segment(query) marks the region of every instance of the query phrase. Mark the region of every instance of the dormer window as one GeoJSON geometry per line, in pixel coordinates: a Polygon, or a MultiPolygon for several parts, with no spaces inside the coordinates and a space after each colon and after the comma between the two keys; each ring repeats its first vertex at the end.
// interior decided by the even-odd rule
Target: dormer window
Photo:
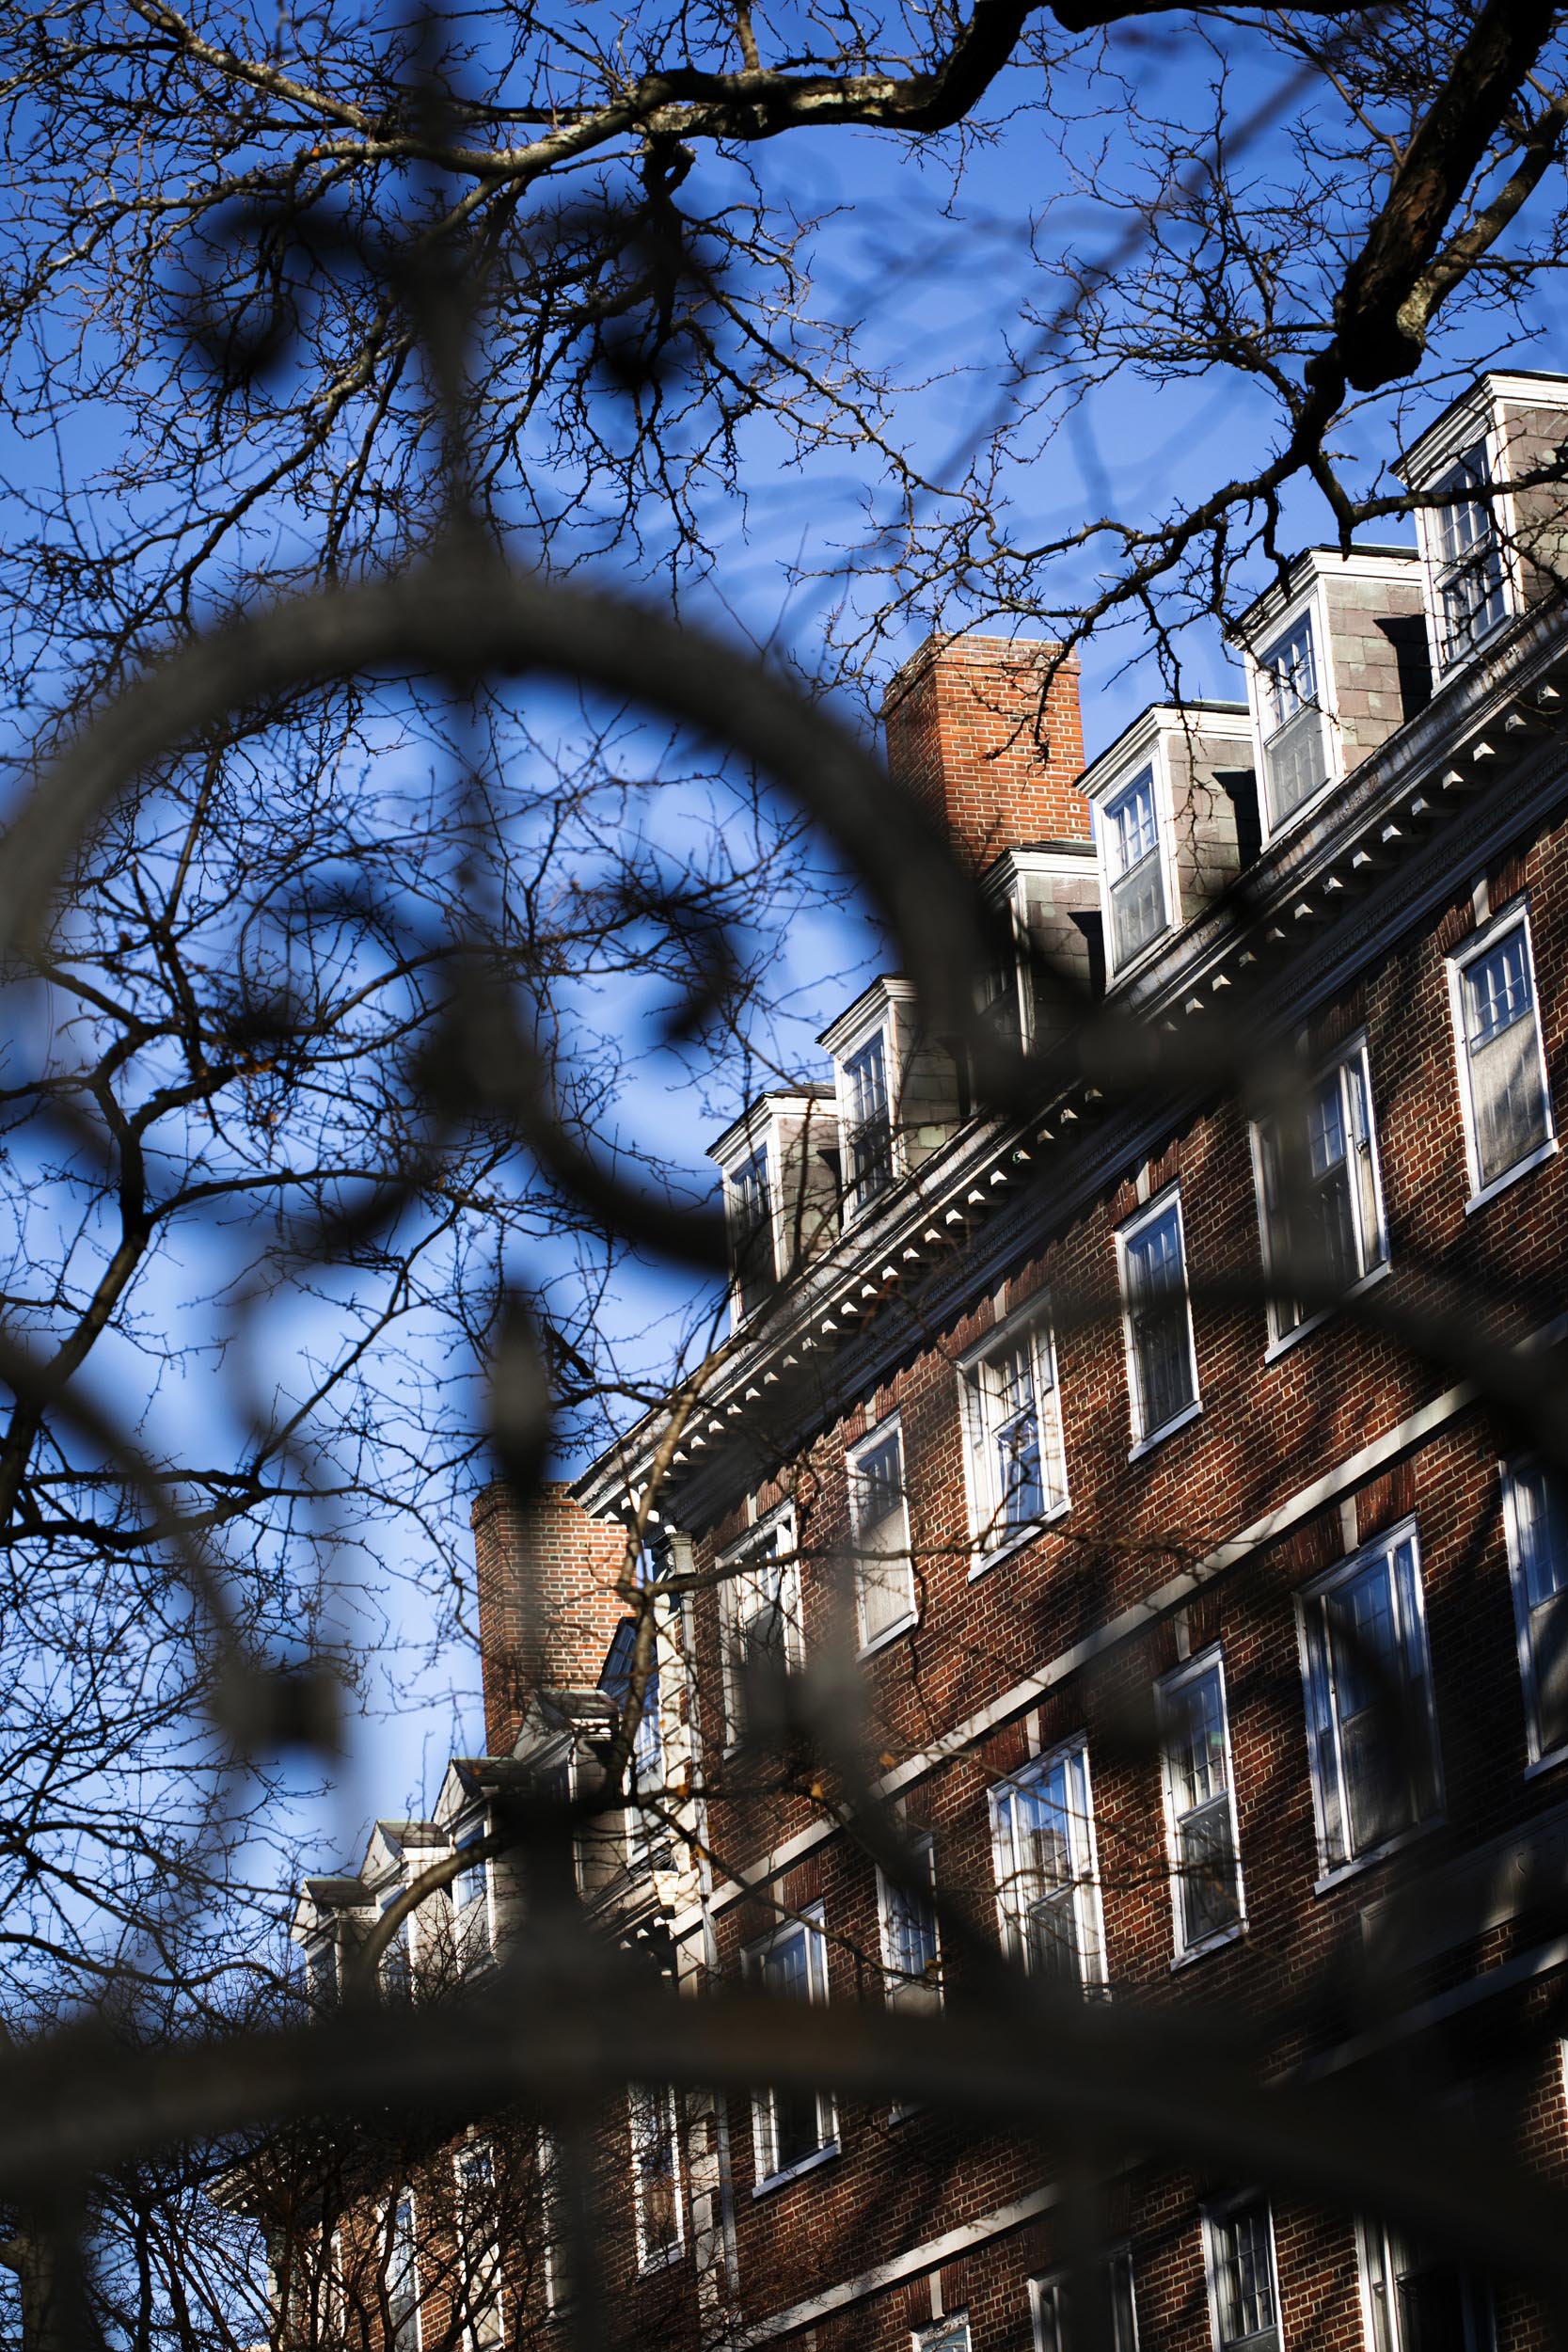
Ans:
{"type": "Polygon", "coordinates": [[[1264,787],[1271,833],[1329,781],[1331,768],[1329,747],[1320,695],[1319,670],[1310,612],[1301,614],[1261,656],[1259,682],[1263,722],[1264,787]]]}
{"type": "Polygon", "coordinates": [[[1432,536],[1436,610],[1444,664],[1463,659],[1507,618],[1508,600],[1503,555],[1492,498],[1483,495],[1492,480],[1484,438],[1469,450],[1432,486],[1448,502],[1433,509],[1432,536]]]}
{"type": "Polygon", "coordinates": [[[486,1963],[493,1955],[488,1857],[477,1852],[488,1831],[483,1815],[467,1824],[456,1834],[455,1848],[461,1866],[451,1883],[453,1935],[459,1967],[464,1972],[486,1963]]]}
{"type": "Polygon", "coordinates": [[[312,2008],[324,2010],[335,2005],[339,1995],[339,1964],[336,1935],[327,1935],[315,1940],[307,1947],[306,1963],[307,1990],[312,2008]]]}
{"type": "Polygon", "coordinates": [[[1124,966],[1166,928],[1168,920],[1160,850],[1154,769],[1150,765],[1106,805],[1104,819],[1114,957],[1117,967],[1124,966]]]}
{"type": "Polygon", "coordinates": [[[847,1175],[853,1206],[858,1210],[866,1206],[891,1184],[894,1173],[891,1113],[884,1033],[879,1030],[844,1061],[843,1072],[847,1119],[847,1175]]]}
{"type": "Polygon", "coordinates": [[[736,1295],[742,1316],[751,1313],[769,1293],[776,1279],[772,1201],[767,1147],[760,1148],[731,1172],[729,1206],[736,1295]]]}

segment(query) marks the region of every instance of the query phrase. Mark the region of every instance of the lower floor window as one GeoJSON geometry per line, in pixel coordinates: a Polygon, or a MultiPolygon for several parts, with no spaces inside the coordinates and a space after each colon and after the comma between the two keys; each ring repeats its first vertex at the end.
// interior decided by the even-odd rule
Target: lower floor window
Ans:
{"type": "Polygon", "coordinates": [[[1265,2198],[1247,2197],[1211,2210],[1205,2217],[1208,2277],[1217,2352],[1233,2352],[1233,2347],[1247,2346],[1249,2352],[1279,2352],[1280,2335],[1271,2212],[1265,2198]]]}
{"type": "Polygon", "coordinates": [[[1490,2300],[1481,2282],[1464,2267],[1433,2252],[1395,2230],[1368,2224],[1361,2233],[1370,2352],[1491,2352],[1494,2342],[1490,2300]]]}
{"type": "Polygon", "coordinates": [[[683,2240],[674,2092],[671,2087],[633,2086],[628,2096],[639,2262],[645,2268],[669,2259],[679,2252],[683,2240]]]}
{"type": "Polygon", "coordinates": [[[947,2315],[927,2327],[911,2330],[912,2352],[971,2352],[971,2338],[967,2311],[947,2315]]]}
{"type": "Polygon", "coordinates": [[[1075,2323],[1074,2297],[1083,2291],[1084,2280],[1066,2271],[1029,2282],[1034,2324],[1035,2352],[1072,2352],[1085,2337],[1113,2352],[1138,2352],[1131,2253],[1122,2248],[1099,2268],[1090,2268],[1085,2277],[1100,2306],[1092,2329],[1075,2323]]]}
{"type": "MultiPolygon", "coordinates": [[[[756,2169],[759,2182],[788,2171],[835,2145],[835,2120],[832,2098],[812,2090],[773,2087],[758,2094],[752,2103],[756,2169]]],[[[823,2001],[827,1998],[826,1945],[819,1918],[809,1916],[785,1927],[746,1955],[746,1973],[766,1992],[787,1998],[823,2001]]]]}

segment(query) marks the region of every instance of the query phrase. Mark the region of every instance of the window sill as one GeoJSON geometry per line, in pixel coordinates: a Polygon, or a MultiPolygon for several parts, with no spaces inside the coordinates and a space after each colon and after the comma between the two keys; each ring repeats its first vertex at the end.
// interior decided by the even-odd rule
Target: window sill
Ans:
{"type": "Polygon", "coordinates": [[[863,1645],[857,1652],[857,1663],[878,1655],[917,1629],[920,1622],[919,1613],[915,1612],[896,1624],[886,1629],[872,1640],[863,1645]]]}
{"type": "Polygon", "coordinates": [[[1559,1768],[1568,1761],[1568,1745],[1562,1745],[1546,1752],[1528,1763],[1522,1776],[1528,1781],[1559,1768]]]}
{"type": "Polygon", "coordinates": [[[1128,1459],[1130,1463],[1137,1461],[1151,1453],[1170,1437],[1197,1418],[1203,1409],[1201,1398],[1195,1398],[1191,1404],[1153,1431],[1139,1438],[1129,1451],[1128,1459]]]}
{"type": "Polygon", "coordinates": [[[1272,1365],[1333,1319],[1344,1304],[1360,1296],[1386,1279],[1392,1273],[1392,1261],[1386,1258],[1346,1290],[1335,1303],[1322,1309],[1281,1338],[1271,1341],[1265,1350],[1263,1359],[1265,1365],[1272,1365]]]}
{"type": "Polygon", "coordinates": [[[837,2158],[841,2153],[839,2144],[835,2139],[783,2170],[770,2174],[753,2185],[752,2199],[764,2197],[817,2169],[828,2162],[837,2158]]]}
{"type": "Polygon", "coordinates": [[[1474,1192],[1465,1204],[1465,1215],[1469,1216],[1487,1204],[1523,1177],[1557,1154],[1559,1150],[1557,1138],[1553,1136],[1486,1185],[1474,1192]]]}
{"type": "Polygon", "coordinates": [[[1247,1932],[1247,1922],[1243,1916],[1231,1926],[1177,1952],[1169,1963],[1173,1972],[1189,1966],[1243,1940],[1247,1932]]]}
{"type": "Polygon", "coordinates": [[[1439,1812],[1378,1846],[1322,1872],[1314,1883],[1314,1894],[1323,1895],[1400,1852],[1446,1823],[1446,1814],[1439,1812]]]}
{"type": "Polygon", "coordinates": [[[968,1574],[968,1581],[973,1584],[1023,1550],[1043,1533],[1067,1516],[1071,1507],[1069,1500],[1065,1497],[1041,1517],[989,1550],[974,1557],[968,1574]]]}
{"type": "Polygon", "coordinates": [[[678,2241],[674,2244],[640,2259],[638,2265],[638,2276],[643,2278],[663,2274],[684,2260],[686,2252],[685,2241],[678,2241]]]}

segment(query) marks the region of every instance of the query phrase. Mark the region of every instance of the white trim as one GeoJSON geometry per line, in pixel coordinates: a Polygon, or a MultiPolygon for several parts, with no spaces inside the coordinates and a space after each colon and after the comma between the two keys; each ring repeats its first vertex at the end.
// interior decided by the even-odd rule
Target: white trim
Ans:
{"type": "Polygon", "coordinates": [[[1132,1445],[1128,1459],[1136,1459],[1196,1416],[1202,1404],[1192,1308],[1184,1219],[1180,1179],[1168,1184],[1117,1229],[1115,1236],[1132,1445]],[[1182,1304],[1185,1320],[1192,1394],[1187,1404],[1157,1424],[1145,1425],[1146,1406],[1132,1318],[1132,1304],[1127,1273],[1129,1247],[1148,1228],[1163,1220],[1174,1206],[1182,1304]]]}
{"type": "MultiPolygon", "coordinates": [[[[1252,2205],[1261,2204],[1267,2228],[1275,2336],[1279,2352],[1285,2352],[1285,2334],[1272,2200],[1264,2189],[1256,2187],[1202,2201],[1200,2216],[1212,2352],[1230,2352],[1221,2330],[1218,2263],[1215,2235],[1233,2217],[1252,2205]]],[[[1258,2342],[1258,2337],[1232,2339],[1235,2345],[1258,2342]]]]}
{"type": "MultiPolygon", "coordinates": [[[[1417,1519],[1413,1514],[1362,1545],[1300,1587],[1293,1597],[1304,1703],[1304,1717],[1319,1865],[1315,1891],[1321,1893],[1395,1851],[1437,1824],[1445,1811],[1444,1777],[1425,1612],[1423,1564],[1417,1519]],[[1339,1747],[1338,1696],[1327,1650],[1323,1654],[1325,1686],[1331,1708],[1336,1803],[1345,1851],[1337,1853],[1330,1844],[1325,1768],[1313,1701],[1315,1645],[1320,1638],[1314,1606],[1379,1559],[1388,1563],[1408,1544],[1412,1558],[1412,1623],[1402,1633],[1402,1673],[1407,1682],[1419,1678],[1430,1751],[1431,1804],[1391,1836],[1361,1850],[1352,1848],[1345,1768],[1339,1747]]],[[[1397,1599],[1399,1589],[1396,1578],[1391,1584],[1397,1599]]]]}
{"type": "Polygon", "coordinates": [[[1027,1973],[1033,1973],[1027,1944],[1020,1925],[1017,1901],[1017,1867],[1014,1853],[1005,1850],[1001,1818],[1012,1799],[1028,1793],[1050,1777],[1058,1765],[1076,1766],[1082,1772],[1084,1856],[1071,1881],[1078,1934],[1079,1983],[1085,1994],[1107,1993],[1109,1980],[1096,1828],[1094,1795],[1086,1731],[1054,1743],[1013,1772],[1002,1775],[988,1792],[994,1886],[1000,1939],[1005,1953],[1027,1973]]]}
{"type": "Polygon", "coordinates": [[[1243,647],[1253,723],[1256,782],[1261,846],[1270,848],[1345,777],[1346,770],[1333,656],[1334,641],[1323,571],[1315,566],[1307,583],[1296,590],[1266,628],[1250,630],[1243,647]],[[1327,771],[1320,784],[1274,825],[1269,807],[1267,746],[1273,736],[1265,732],[1266,653],[1277,647],[1304,616],[1310,621],[1316,693],[1313,705],[1323,721],[1327,771]]]}
{"type": "Polygon", "coordinates": [[[635,2082],[627,2084],[627,2113],[630,2146],[634,2230],[639,2275],[647,2275],[668,2268],[685,2256],[686,2237],[678,2108],[674,2086],[635,2082]],[[648,2136],[640,2132],[639,2102],[651,2110],[661,2107],[668,2125],[672,2162],[673,2236],[672,2241],[650,2249],[647,2240],[644,2208],[644,2155],[648,2136]]]}
{"type": "Polygon", "coordinates": [[[1041,1290],[994,1324],[990,1333],[960,1355],[956,1368],[958,1386],[966,1521],[971,1540],[970,1581],[974,1582],[1067,1513],[1070,1507],[1061,1402],[1060,1375],[1050,1295],[1041,1290]],[[994,1355],[1030,1341],[1043,1487],[1049,1502],[1040,1517],[985,1544],[985,1530],[996,1524],[999,1504],[990,1495],[984,1400],[980,1375],[994,1355]],[[1042,1364],[1050,1375],[1042,1387],[1042,1364]]]}
{"type": "Polygon", "coordinates": [[[907,1452],[904,1443],[900,1412],[895,1409],[844,1451],[851,1542],[851,1565],[859,1659],[870,1657],[915,1627],[922,1617],[918,1580],[915,1575],[910,1509],[907,1452]],[[862,1576],[861,1466],[863,1458],[892,1439],[896,1439],[904,1547],[885,1554],[865,1554],[864,1558],[902,1563],[908,1578],[908,1599],[905,1613],[871,1633],[867,1633],[863,1585],[872,1580],[862,1576]]]}
{"type": "Polygon", "coordinates": [[[1530,915],[1529,893],[1517,893],[1498,914],[1480,927],[1445,959],[1469,1188],[1466,1215],[1491,1200],[1528,1169],[1553,1154],[1557,1142],[1530,915]],[[1464,1001],[1464,981],[1470,965],[1488,953],[1515,929],[1523,933],[1531,997],[1531,1013],[1545,1133],[1544,1142],[1486,1183],[1481,1182],[1470,1066],[1470,1054],[1464,1001]]]}
{"type": "Polygon", "coordinates": [[[502,2272],[503,2266],[499,2228],[486,2241],[478,2265],[470,2264],[470,2249],[464,2228],[464,2174],[466,2166],[482,2163],[489,2173],[485,2185],[493,2200],[496,2181],[494,2150],[491,2142],[483,2137],[468,2140],[452,2152],[455,2196],[455,2219],[462,2309],[465,2314],[462,2334],[469,2352],[482,2352],[481,2339],[473,2323],[475,2272],[489,2266],[489,2282],[480,2280],[494,2307],[497,2329],[494,2344],[497,2349],[505,2345],[508,2338],[502,2272]]]}
{"type": "Polygon", "coordinates": [[[1532,1454],[1522,1454],[1498,1464],[1500,1494],[1507,1557],[1515,1623],[1516,1649],[1526,1724],[1527,1778],[1568,1760],[1568,1738],[1550,1750],[1542,1745],[1536,1665],[1529,1627],[1529,1603],[1525,1582],[1523,1549],[1519,1535],[1515,1492],[1517,1479],[1531,1472],[1543,1472],[1550,1485],[1555,1474],[1532,1454]]]}
{"type": "Polygon", "coordinates": [[[1161,1724],[1161,1773],[1173,1925],[1173,1967],[1201,1957],[1240,1938],[1246,1931],[1247,1915],[1237,1809],[1234,1754],[1229,1723],[1228,1695],[1222,1646],[1217,1641],[1159,1679],[1155,1687],[1161,1724]],[[1184,1932],[1181,1894],[1181,1867],[1178,1842],[1179,1816],[1171,1768],[1170,1712],[1177,1695],[1189,1684],[1203,1679],[1211,1674],[1218,1674],[1220,1715],[1237,1917],[1226,1927],[1189,1943],[1184,1932]]]}
{"type": "Polygon", "coordinates": [[[761,1517],[716,1558],[714,1568],[720,1622],[723,1752],[731,1755],[742,1742],[744,1731],[734,1653],[739,1587],[749,1571],[749,1557],[777,1537],[777,1548],[789,1555],[781,1567],[779,1606],[784,1622],[786,1670],[797,1671],[804,1662],[803,1616],[797,1533],[793,1501],[785,1501],[761,1517]]]}
{"type": "MultiPolygon", "coordinates": [[[[752,2095],[753,2195],[761,2195],[839,2153],[838,2118],[835,2102],[830,2092],[815,2092],[819,2145],[790,2164],[775,2168],[766,2160],[776,2153],[777,2123],[774,2089],[767,2087],[752,2095]]],[[[804,1908],[797,1917],[784,1921],[745,1947],[742,1956],[743,1977],[757,1976],[769,1953],[800,1933],[806,1937],[806,2001],[822,2003],[828,1998],[827,1956],[824,1906],[818,1901],[804,1908]]]]}
{"type": "MultiPolygon", "coordinates": [[[[1018,1716],[1080,1670],[1150,1626],[1323,1507],[1341,1499],[1476,1405],[1480,1392],[1475,1383],[1464,1380],[1448,1390],[1159,1586],[1076,1642],[872,1783],[872,1795],[882,1802],[896,1796],[951,1758],[1018,1716]]],[[[816,1823],[780,1843],[713,1893],[708,1909],[716,1915],[839,1834],[836,1824],[816,1823]]],[[[702,1925],[705,1908],[694,1904],[672,1921],[671,1933],[679,1942],[702,1925]]],[[[1529,1344],[1544,1347],[1568,1333],[1568,1316],[1554,1318],[1531,1334],[1529,1344]]]]}
{"type": "MultiPolygon", "coordinates": [[[[1263,1270],[1268,1289],[1264,1303],[1268,1339],[1263,1360],[1270,1364],[1304,1336],[1329,1321],[1345,1300],[1357,1296],[1390,1271],[1391,1255],[1370,1067],[1370,1032],[1363,1025],[1329,1054],[1298,1073],[1303,1098],[1354,1061],[1359,1064],[1370,1150],[1375,1227],[1371,1241],[1379,1254],[1333,1304],[1323,1306],[1283,1333],[1279,1328],[1280,1299],[1275,1293],[1275,1240],[1269,1213],[1265,1159],[1267,1128],[1279,1122],[1253,1120],[1248,1124],[1263,1270]]],[[[1354,1139],[1347,1139],[1347,1153],[1354,1152],[1354,1139]]]]}
{"type": "Polygon", "coordinates": [[[1060,2201],[1060,2185],[1053,2183],[922,2243],[894,2258],[849,2278],[750,2325],[738,2339],[742,2347],[778,2339],[912,2277],[937,2269],[955,2257],[1010,2232],[1052,2209],[1060,2201]]]}
{"type": "Polygon", "coordinates": [[[1147,736],[1139,729],[1136,750],[1131,748],[1105,783],[1079,784],[1089,800],[1101,897],[1107,991],[1123,983],[1182,927],[1175,853],[1174,797],[1169,764],[1165,755],[1165,733],[1156,711],[1149,714],[1150,727],[1147,736]],[[1122,878],[1112,874],[1107,847],[1106,812],[1137,784],[1146,769],[1150,772],[1152,807],[1164,915],[1164,924],[1126,961],[1117,960],[1112,893],[1113,882],[1122,878]]]}
{"type": "Polygon", "coordinates": [[[422,2352],[422,2289],[420,2277],[418,2203],[413,2188],[405,2185],[400,2192],[385,2200],[380,2205],[378,2233],[382,2249],[378,2259],[378,2276],[384,2283],[388,2312],[390,2317],[393,2281],[392,2259],[395,2216],[405,2203],[409,2214],[409,2257],[407,2269],[413,2287],[410,2327],[406,2318],[388,2332],[387,2352],[422,2352]]]}

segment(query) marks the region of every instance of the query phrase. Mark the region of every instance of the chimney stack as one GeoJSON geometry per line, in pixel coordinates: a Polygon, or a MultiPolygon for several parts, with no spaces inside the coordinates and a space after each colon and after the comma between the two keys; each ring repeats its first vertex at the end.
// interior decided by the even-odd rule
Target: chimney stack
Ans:
{"type": "Polygon", "coordinates": [[[1088,803],[1073,785],[1085,766],[1079,700],[1079,663],[1067,659],[1053,679],[1041,714],[1042,672],[1057,647],[1047,643],[971,635],[947,642],[932,637],[894,675],[882,704],[890,773],[946,834],[960,862],[977,873],[1007,848],[1092,835],[1088,803]]]}
{"type": "Polygon", "coordinates": [[[471,1505],[487,1750],[499,1757],[513,1754],[531,1698],[542,1691],[595,1688],[615,1628],[628,1612],[617,1587],[624,1569],[626,1538],[618,1524],[593,1518],[577,1503],[564,1482],[549,1482],[521,1504],[503,1482],[483,1488],[471,1505]]]}

